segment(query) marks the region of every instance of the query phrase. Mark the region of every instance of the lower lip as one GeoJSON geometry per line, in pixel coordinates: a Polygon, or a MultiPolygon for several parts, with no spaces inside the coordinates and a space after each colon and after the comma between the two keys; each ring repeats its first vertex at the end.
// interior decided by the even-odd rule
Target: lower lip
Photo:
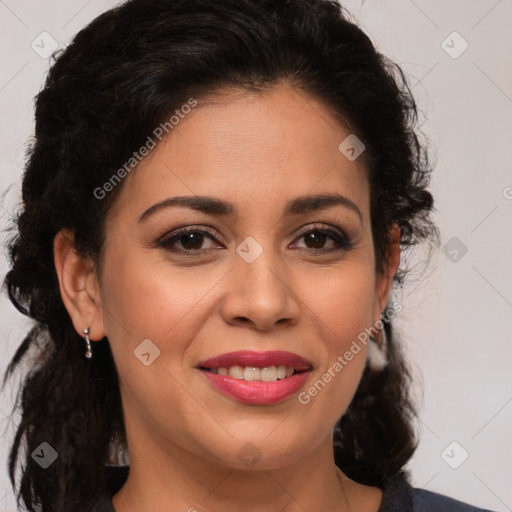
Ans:
{"type": "Polygon", "coordinates": [[[247,381],[233,378],[227,375],[220,375],[209,371],[201,370],[215,388],[224,394],[238,401],[249,404],[261,405],[278,403],[288,398],[293,395],[301,388],[311,372],[305,371],[286,378],[281,380],[269,382],[255,381],[247,381]]]}

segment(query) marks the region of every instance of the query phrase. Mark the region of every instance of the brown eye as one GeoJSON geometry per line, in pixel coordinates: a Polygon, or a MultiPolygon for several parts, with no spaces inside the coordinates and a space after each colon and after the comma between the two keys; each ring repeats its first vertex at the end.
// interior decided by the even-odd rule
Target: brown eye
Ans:
{"type": "Polygon", "coordinates": [[[180,236],[178,240],[181,244],[183,248],[188,249],[196,250],[201,248],[203,242],[204,234],[196,232],[191,232],[180,236]]]}
{"type": "Polygon", "coordinates": [[[301,233],[298,239],[304,239],[306,246],[306,250],[311,250],[314,252],[327,252],[341,250],[349,250],[354,244],[342,233],[329,228],[314,227],[306,230],[301,233]],[[334,247],[326,248],[324,247],[330,238],[330,240],[334,241],[334,247]]]}
{"type": "Polygon", "coordinates": [[[172,252],[196,254],[206,250],[203,245],[207,238],[215,242],[215,238],[209,232],[195,228],[187,228],[171,235],[172,236],[167,236],[158,241],[158,245],[172,252]]]}
{"type": "Polygon", "coordinates": [[[307,235],[303,235],[305,240],[307,244],[311,244],[310,248],[321,249],[325,245],[326,241],[329,237],[324,233],[317,231],[310,231],[307,235]]]}

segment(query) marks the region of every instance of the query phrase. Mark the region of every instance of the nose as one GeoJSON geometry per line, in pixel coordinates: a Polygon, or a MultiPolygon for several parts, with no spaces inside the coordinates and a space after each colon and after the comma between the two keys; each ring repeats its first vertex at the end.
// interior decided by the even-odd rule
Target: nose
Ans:
{"type": "Polygon", "coordinates": [[[249,263],[242,258],[237,256],[233,268],[226,277],[226,291],[221,308],[221,313],[225,322],[231,325],[248,326],[258,331],[268,331],[278,326],[285,328],[297,324],[300,308],[300,302],[290,278],[291,273],[286,271],[285,264],[278,262],[276,257],[272,255],[270,250],[266,250],[254,261],[249,263]]]}

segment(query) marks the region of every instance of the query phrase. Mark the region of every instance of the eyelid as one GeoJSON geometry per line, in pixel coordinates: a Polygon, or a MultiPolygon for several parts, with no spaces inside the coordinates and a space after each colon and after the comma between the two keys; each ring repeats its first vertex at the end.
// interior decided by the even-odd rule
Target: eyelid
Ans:
{"type": "Polygon", "coordinates": [[[340,237],[344,238],[348,240],[349,238],[345,232],[341,229],[330,225],[323,225],[320,223],[315,223],[311,224],[307,224],[301,228],[296,236],[296,238],[301,236],[308,232],[316,230],[323,231],[328,231],[336,233],[340,237]]]}
{"type": "MultiPolygon", "coordinates": [[[[201,227],[192,225],[174,229],[166,233],[157,240],[157,244],[167,244],[171,241],[180,237],[190,232],[196,233],[200,233],[209,237],[212,241],[216,241],[218,235],[214,234],[207,230],[202,225],[201,227]]],[[[186,252],[191,252],[190,250],[186,252]]]]}

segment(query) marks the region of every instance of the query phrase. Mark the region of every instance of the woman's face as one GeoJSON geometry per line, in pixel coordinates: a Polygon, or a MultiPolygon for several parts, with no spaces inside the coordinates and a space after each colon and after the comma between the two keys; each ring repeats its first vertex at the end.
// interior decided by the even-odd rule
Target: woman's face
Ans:
{"type": "Polygon", "coordinates": [[[326,440],[354,395],[365,364],[366,346],[348,362],[344,356],[360,333],[377,321],[386,303],[392,275],[376,274],[369,211],[369,186],[361,157],[351,161],[338,148],[351,133],[338,124],[323,104],[285,85],[260,94],[225,91],[208,104],[201,102],[173,128],[172,132],[128,177],[109,217],[99,280],[101,312],[92,325],[93,340],[107,335],[118,369],[130,452],[154,449],[168,454],[188,453],[232,467],[243,468],[257,460],[258,468],[271,469],[295,462],[326,440]],[[241,351],[257,352],[255,360],[235,354],[212,362],[210,371],[199,367],[210,359],[241,351]],[[308,197],[327,194],[343,198],[338,202],[306,201],[308,197]],[[331,379],[310,394],[308,390],[330,370],[331,379]],[[200,209],[205,197],[222,203],[222,207],[200,209]],[[282,379],[287,367],[307,371],[282,379]],[[169,201],[187,197],[196,208],[169,201]],[[333,370],[340,356],[346,362],[340,371],[333,370]],[[240,374],[266,382],[242,382],[240,374]],[[179,232],[184,228],[193,231],[186,236],[179,232]],[[275,351],[292,353],[289,359],[275,351]]]}

